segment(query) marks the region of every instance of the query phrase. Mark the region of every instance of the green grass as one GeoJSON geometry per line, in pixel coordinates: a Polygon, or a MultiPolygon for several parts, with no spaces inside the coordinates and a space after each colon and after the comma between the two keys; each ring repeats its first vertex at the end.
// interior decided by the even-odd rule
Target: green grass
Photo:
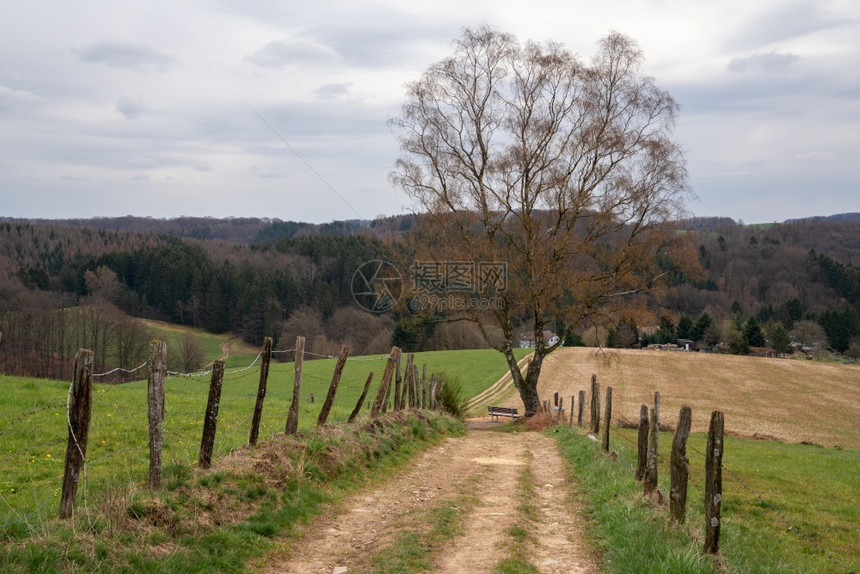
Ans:
{"type": "MultiPolygon", "coordinates": [[[[428,365],[428,375],[433,370],[459,376],[463,394],[465,399],[473,397],[485,390],[508,372],[507,364],[502,354],[492,349],[482,349],[480,350],[443,351],[420,352],[415,354],[415,364],[420,366],[425,363],[428,365]]],[[[514,349],[514,354],[518,361],[530,353],[532,349],[514,349]]]]}
{"type": "MultiPolygon", "coordinates": [[[[618,462],[604,456],[599,445],[574,430],[563,427],[558,432],[547,435],[559,439],[563,455],[585,506],[586,515],[590,518],[589,529],[593,544],[602,558],[603,571],[615,573],[718,573],[715,562],[701,555],[698,544],[689,528],[671,528],[664,514],[654,510],[641,496],[641,486],[632,479],[636,460],[631,458],[632,453],[624,444],[617,447],[621,458],[618,462]]],[[[696,498],[692,492],[690,498],[696,498]]]]}
{"type": "MultiPolygon", "coordinates": [[[[848,450],[774,441],[758,441],[725,436],[722,512],[725,526],[721,535],[721,547],[728,563],[735,572],[839,572],[860,570],[860,541],[855,534],[860,520],[857,495],[860,490],[860,452],[848,450]]],[[[703,484],[706,435],[698,433],[689,436],[687,453],[691,470],[691,484],[688,494],[688,505],[699,505],[703,484]]],[[[672,436],[662,432],[660,439],[660,452],[665,462],[670,458],[672,436]]],[[[628,440],[635,441],[636,430],[612,430],[628,440]]],[[[668,463],[659,468],[664,479],[668,480],[668,463]]],[[[668,482],[660,487],[668,493],[668,482]]]]}
{"type": "MultiPolygon", "coordinates": [[[[10,528],[19,535],[35,529],[57,512],[67,438],[66,405],[69,383],[39,379],[0,376],[0,445],[0,536],[10,528]]],[[[86,489],[90,494],[108,491],[114,484],[141,483],[147,478],[149,460],[146,380],[119,385],[94,385],[92,419],[89,437],[86,489]]],[[[163,465],[196,466],[209,387],[209,375],[166,378],[163,465]]],[[[231,356],[224,378],[214,456],[215,461],[247,443],[259,379],[259,362],[247,369],[256,356],[231,356]]],[[[415,364],[427,364],[429,372],[459,373],[465,392],[474,394],[503,375],[505,366],[500,354],[492,350],[418,353],[415,364]]],[[[346,364],[329,421],[345,421],[355,405],[370,370],[376,375],[364,408],[371,404],[385,366],[385,356],[351,358],[346,364]]],[[[283,431],[292,396],[294,364],[272,361],[260,431],[260,441],[283,431]]],[[[304,362],[299,429],[314,427],[335,367],[335,358],[304,362]],[[315,395],[315,404],[310,403],[311,394],[315,395]]]]}
{"type": "MultiPolygon", "coordinates": [[[[860,491],[860,452],[798,444],[749,440],[725,436],[722,517],[720,548],[726,573],[788,573],[857,571],[860,566],[860,549],[855,528],[860,521],[860,510],[856,503],[856,493],[860,491]]],[[[702,510],[705,434],[691,434],[687,446],[691,477],[688,489],[687,523],[683,527],[667,528],[668,507],[655,511],[641,499],[641,485],[634,481],[636,429],[612,429],[611,447],[620,457],[615,462],[602,455],[597,444],[571,431],[559,433],[573,475],[583,489],[599,547],[603,549],[608,572],[667,571],[710,571],[698,556],[702,545],[704,516],[702,510]],[[646,552],[648,565],[637,562],[639,551],[646,552]],[[666,548],[654,546],[653,540],[666,540],[666,548]]],[[[659,489],[668,496],[671,433],[660,433],[659,489]]]]}
{"type": "Polygon", "coordinates": [[[250,562],[274,547],[273,536],[290,534],[294,528],[322,511],[326,502],[335,502],[371,480],[379,480],[414,453],[442,437],[464,432],[463,424],[445,416],[389,415],[373,425],[339,425],[323,431],[312,430],[292,437],[280,437],[228,460],[221,469],[189,472],[185,465],[167,465],[164,474],[165,487],[152,492],[126,484],[92,497],[88,505],[69,520],[46,519],[43,530],[32,535],[7,532],[0,549],[0,572],[235,572],[246,571],[250,562]]]}

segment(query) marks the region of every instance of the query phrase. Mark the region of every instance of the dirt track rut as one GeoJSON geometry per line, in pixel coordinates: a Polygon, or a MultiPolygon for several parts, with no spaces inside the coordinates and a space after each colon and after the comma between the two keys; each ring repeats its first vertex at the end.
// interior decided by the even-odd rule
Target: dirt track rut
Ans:
{"type": "Polygon", "coordinates": [[[536,541],[523,550],[528,559],[543,573],[568,572],[587,573],[596,571],[595,563],[582,540],[583,520],[572,505],[568,477],[554,441],[538,433],[502,433],[474,430],[464,437],[450,438],[426,451],[384,483],[355,494],[306,527],[302,537],[280,555],[270,557],[264,570],[268,574],[284,573],[343,574],[360,571],[368,567],[368,558],[389,544],[403,532],[422,528],[416,517],[422,511],[458,497],[469,496],[475,503],[463,518],[463,534],[449,540],[444,548],[433,554],[433,573],[493,572],[497,563],[509,554],[513,540],[506,531],[512,525],[524,526],[532,532],[536,541]],[[530,503],[537,513],[534,520],[523,519],[516,510],[522,502],[519,478],[527,467],[530,471],[534,482],[530,503]]]}

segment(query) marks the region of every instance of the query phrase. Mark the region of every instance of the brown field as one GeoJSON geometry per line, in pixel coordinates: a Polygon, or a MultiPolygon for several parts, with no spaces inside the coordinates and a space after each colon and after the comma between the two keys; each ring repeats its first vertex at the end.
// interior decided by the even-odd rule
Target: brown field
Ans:
{"type": "MultiPolygon", "coordinates": [[[[728,433],[797,442],[806,441],[826,446],[839,446],[849,449],[860,449],[860,366],[791,359],[777,359],[696,353],[638,350],[596,350],[592,348],[562,348],[548,357],[542,370],[539,388],[542,399],[550,398],[557,390],[565,399],[565,405],[580,390],[589,390],[591,373],[597,374],[603,396],[607,386],[613,386],[613,420],[618,421],[621,417],[636,423],[641,404],[653,405],[653,392],[661,393],[661,421],[674,426],[680,408],[686,404],[693,408],[693,432],[706,432],[711,411],[722,410],[725,414],[725,428],[728,433]]],[[[501,404],[523,407],[518,397],[514,395],[501,404]]]]}

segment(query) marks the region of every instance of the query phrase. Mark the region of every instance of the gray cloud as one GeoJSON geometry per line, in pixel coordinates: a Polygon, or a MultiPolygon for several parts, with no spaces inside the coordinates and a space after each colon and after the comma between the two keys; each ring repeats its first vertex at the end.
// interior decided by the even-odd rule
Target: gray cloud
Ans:
{"type": "Polygon", "coordinates": [[[762,71],[775,70],[787,68],[799,60],[800,56],[789,53],[778,53],[775,51],[764,53],[757,53],[749,56],[733,58],[728,65],[728,69],[735,72],[742,72],[747,70],[762,71]]]}
{"type": "Polygon", "coordinates": [[[272,68],[279,68],[291,64],[310,64],[336,60],[339,56],[337,51],[328,46],[305,39],[299,38],[294,38],[286,40],[270,42],[252,54],[245,59],[261,67],[272,68]]]}
{"type": "Polygon", "coordinates": [[[337,98],[339,96],[347,95],[349,93],[349,89],[352,84],[348,82],[349,83],[334,83],[322,85],[314,91],[318,98],[322,100],[329,100],[337,98]]]}
{"type": "Polygon", "coordinates": [[[24,90],[17,90],[0,84],[0,110],[13,107],[13,106],[34,104],[42,102],[42,98],[31,92],[24,90]]]}
{"type": "Polygon", "coordinates": [[[117,100],[114,110],[123,115],[127,119],[135,119],[145,114],[152,113],[151,109],[139,100],[131,98],[121,98],[117,100]]]}
{"type": "Polygon", "coordinates": [[[139,169],[153,169],[158,167],[158,162],[154,159],[150,157],[136,157],[128,160],[126,163],[127,166],[139,169]]]}
{"type": "Polygon", "coordinates": [[[829,12],[826,4],[816,0],[805,0],[798,2],[781,4],[777,7],[749,21],[730,37],[729,48],[758,48],[832,28],[847,26],[858,23],[856,19],[846,18],[842,15],[829,12]]]}
{"type": "Polygon", "coordinates": [[[165,71],[174,62],[173,58],[156,50],[146,46],[137,45],[118,42],[100,42],[75,51],[82,61],[93,63],[101,63],[113,67],[142,71],[154,69],[160,71],[165,71]]]}

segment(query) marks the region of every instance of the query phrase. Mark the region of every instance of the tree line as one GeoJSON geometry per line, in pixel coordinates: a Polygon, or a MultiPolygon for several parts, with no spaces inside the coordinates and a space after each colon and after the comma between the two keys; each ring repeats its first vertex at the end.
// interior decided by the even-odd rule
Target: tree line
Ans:
{"type": "MultiPolygon", "coordinates": [[[[248,244],[46,224],[0,222],[0,369],[8,373],[66,378],[69,360],[80,345],[95,350],[98,367],[129,366],[139,358],[148,335],[132,318],[149,318],[202,328],[212,332],[234,332],[253,345],[266,336],[293,338],[300,333],[308,337],[310,351],[334,354],[346,342],[358,352],[384,352],[393,341],[409,350],[487,346],[478,332],[464,323],[447,324],[405,312],[374,316],[356,307],[350,290],[354,272],[364,262],[376,259],[409,260],[410,242],[421,241],[416,215],[383,220],[378,227],[387,232],[297,236],[273,221],[269,240],[248,244]]],[[[817,345],[850,355],[860,336],[860,222],[800,222],[759,228],[722,220],[709,227],[687,226],[702,274],[695,276],[676,271],[662,297],[646,297],[636,311],[612,314],[599,336],[589,337],[587,325],[581,325],[567,342],[624,347],[685,339],[739,353],[789,340],[810,351],[817,345]]],[[[517,316],[515,329],[529,320],[517,316]]]]}

